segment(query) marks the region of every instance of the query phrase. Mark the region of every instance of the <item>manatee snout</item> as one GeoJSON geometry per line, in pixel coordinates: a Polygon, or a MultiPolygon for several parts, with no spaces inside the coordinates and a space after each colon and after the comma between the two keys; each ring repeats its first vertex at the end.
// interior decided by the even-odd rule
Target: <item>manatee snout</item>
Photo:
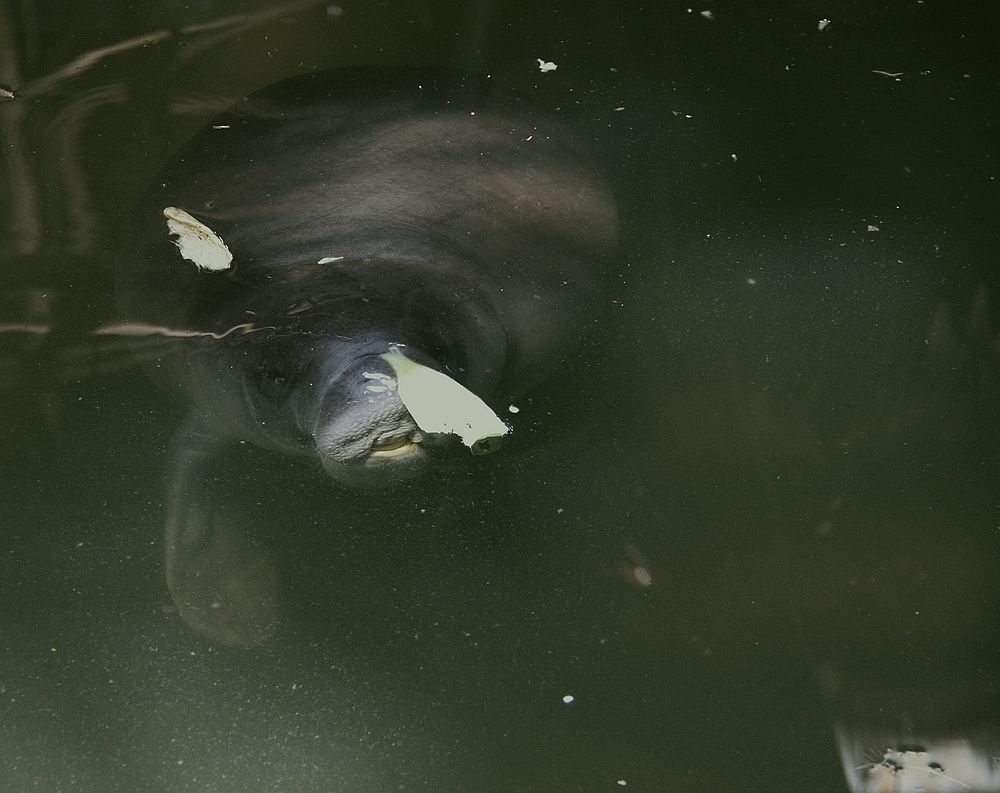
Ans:
{"type": "Polygon", "coordinates": [[[430,461],[429,448],[446,442],[443,437],[421,431],[400,399],[395,379],[386,363],[377,356],[366,356],[357,360],[330,382],[321,395],[317,404],[313,434],[318,455],[325,471],[335,480],[354,486],[378,488],[418,475],[430,461]]]}

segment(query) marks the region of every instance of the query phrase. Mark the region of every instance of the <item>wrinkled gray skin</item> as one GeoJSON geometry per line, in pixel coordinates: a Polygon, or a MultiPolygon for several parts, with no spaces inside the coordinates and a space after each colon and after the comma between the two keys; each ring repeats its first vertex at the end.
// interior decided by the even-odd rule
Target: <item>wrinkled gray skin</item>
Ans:
{"type": "Polygon", "coordinates": [[[245,515],[212,491],[212,470],[221,450],[239,440],[284,453],[317,457],[332,478],[356,486],[382,486],[416,473],[437,453],[469,454],[453,436],[429,436],[419,431],[394,391],[372,392],[367,374],[393,374],[381,356],[392,343],[405,344],[406,356],[445,372],[483,398],[515,395],[544,377],[589,322],[586,314],[616,244],[615,206],[596,174],[577,158],[568,132],[508,98],[495,99],[477,83],[456,76],[349,72],[295,77],[240,102],[195,138],[170,164],[143,203],[121,268],[126,321],[211,335],[182,340],[153,367],[161,377],[184,390],[190,414],[174,440],[168,477],[165,577],[180,614],[189,624],[219,642],[249,647],[267,639],[277,623],[277,589],[272,561],[245,536],[245,515]],[[205,274],[180,257],[161,212],[167,206],[183,208],[222,237],[235,257],[231,270],[205,274]]]}

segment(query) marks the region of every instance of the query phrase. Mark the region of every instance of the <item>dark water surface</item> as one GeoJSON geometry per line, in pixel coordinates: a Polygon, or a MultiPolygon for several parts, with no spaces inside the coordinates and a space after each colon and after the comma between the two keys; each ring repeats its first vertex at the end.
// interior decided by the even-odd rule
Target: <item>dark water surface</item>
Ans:
{"type": "Polygon", "coordinates": [[[97,5],[0,0],[0,85],[16,95],[0,102],[0,410],[0,791],[560,792],[1000,790],[997,674],[1000,655],[1000,315],[997,34],[972,11],[929,0],[876,9],[869,3],[658,4],[105,2],[97,5]],[[181,143],[237,98],[284,77],[322,68],[367,65],[443,65],[488,74],[569,120],[595,147],[620,200],[623,255],[605,305],[580,324],[597,330],[571,363],[521,404],[510,447],[386,491],[354,492],[330,483],[316,465],[245,447],[235,450],[217,485],[254,517],[279,564],[283,624],[269,644],[247,651],[214,645],[179,620],[162,580],[165,450],[185,408],[91,330],[114,318],[113,250],[132,203],[181,143]]]}

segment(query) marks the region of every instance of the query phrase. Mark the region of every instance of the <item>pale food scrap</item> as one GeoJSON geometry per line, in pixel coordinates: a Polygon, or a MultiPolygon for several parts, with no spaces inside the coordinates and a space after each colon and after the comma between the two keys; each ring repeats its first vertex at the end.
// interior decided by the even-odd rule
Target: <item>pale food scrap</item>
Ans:
{"type": "Polygon", "coordinates": [[[476,454],[490,453],[499,448],[501,438],[509,432],[509,428],[479,397],[445,374],[410,360],[394,345],[381,357],[389,363],[396,377],[399,398],[419,428],[428,433],[456,434],[476,454]]]}
{"type": "Polygon", "coordinates": [[[226,270],[232,265],[233,255],[221,238],[207,226],[182,209],[175,207],[166,207],[162,212],[167,221],[168,233],[177,238],[174,242],[183,258],[194,263],[199,270],[207,272],[226,270]]]}

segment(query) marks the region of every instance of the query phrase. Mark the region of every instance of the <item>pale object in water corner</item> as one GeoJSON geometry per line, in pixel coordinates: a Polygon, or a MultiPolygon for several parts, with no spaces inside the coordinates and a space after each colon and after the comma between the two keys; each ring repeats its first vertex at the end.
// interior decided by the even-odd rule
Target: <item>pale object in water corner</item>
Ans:
{"type": "Polygon", "coordinates": [[[871,734],[855,733],[838,727],[837,742],[846,779],[852,793],[1000,793],[1000,762],[997,758],[994,736],[981,736],[977,739],[956,736],[916,742],[899,742],[871,734]]]}

